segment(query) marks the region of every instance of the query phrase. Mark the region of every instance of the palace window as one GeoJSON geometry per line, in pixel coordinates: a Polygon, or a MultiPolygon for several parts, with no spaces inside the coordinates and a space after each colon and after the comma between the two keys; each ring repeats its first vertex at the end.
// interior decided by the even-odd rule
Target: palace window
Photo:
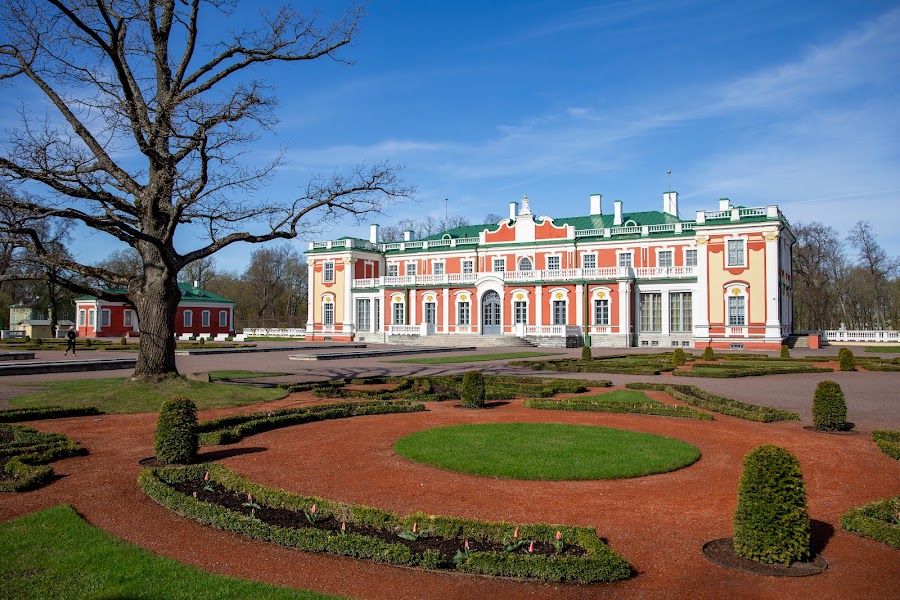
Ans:
{"type": "Polygon", "coordinates": [[[133,325],[132,318],[133,320],[133,311],[129,310],[125,310],[123,314],[123,325],[126,327],[132,327],[133,325]]]}
{"type": "Polygon", "coordinates": [[[207,329],[210,325],[210,311],[204,310],[201,314],[201,326],[207,329]]]}
{"type": "Polygon", "coordinates": [[[597,266],[597,256],[594,254],[584,254],[582,257],[582,267],[586,269],[595,269],[597,266]]]}
{"type": "Polygon", "coordinates": [[[434,262],[433,265],[433,275],[444,275],[445,271],[445,264],[442,262],[434,262]]]}
{"type": "Polygon", "coordinates": [[[101,319],[101,327],[110,327],[111,315],[111,311],[107,309],[103,309],[100,311],[101,319]]]}
{"type": "Polygon", "coordinates": [[[325,262],[323,266],[323,282],[328,283],[334,282],[334,262],[325,262]]]}
{"type": "Polygon", "coordinates": [[[746,244],[746,240],[742,239],[729,239],[727,242],[727,248],[726,267],[742,267],[746,266],[746,253],[745,248],[746,244]]]}
{"type": "Polygon", "coordinates": [[[417,273],[417,264],[413,262],[411,262],[406,264],[406,275],[409,276],[415,276],[417,273]]]}
{"type": "Polygon", "coordinates": [[[387,265],[387,276],[392,277],[397,277],[399,273],[399,268],[398,264],[394,263],[387,265]]]}
{"type": "Polygon", "coordinates": [[[658,333],[662,331],[662,318],[661,297],[661,293],[642,293],[640,296],[640,331],[645,332],[658,333]]]}
{"type": "Polygon", "coordinates": [[[609,299],[594,299],[594,324],[600,326],[605,326],[609,325],[609,299]]]}
{"type": "Polygon", "coordinates": [[[533,265],[531,259],[527,257],[524,257],[519,260],[518,267],[518,271],[532,271],[533,265]]]}
{"type": "Polygon", "coordinates": [[[462,274],[470,274],[474,273],[474,261],[470,260],[462,260],[462,274]]]}
{"type": "Polygon", "coordinates": [[[400,325],[405,324],[405,303],[401,302],[393,302],[393,325],[400,325]]]}
{"type": "Polygon", "coordinates": [[[356,304],[356,326],[359,331],[370,331],[370,312],[371,304],[370,299],[366,298],[364,299],[357,299],[356,304]]]}
{"type": "Polygon", "coordinates": [[[559,256],[547,256],[547,270],[560,270],[560,266],[561,262],[559,256]]]}
{"type": "Polygon", "coordinates": [[[527,324],[527,303],[524,301],[514,301],[514,314],[515,324],[527,324]]]}
{"type": "Polygon", "coordinates": [[[185,310],[183,314],[183,326],[186,328],[192,327],[192,310],[185,310]]]}
{"type": "Polygon", "coordinates": [[[504,272],[506,264],[506,258],[493,258],[493,272],[504,272]]]}
{"type": "Polygon", "coordinates": [[[728,296],[728,322],[729,326],[742,326],[746,325],[746,300],[745,296],[728,296]]]}
{"type": "Polygon", "coordinates": [[[670,303],[670,331],[675,332],[692,332],[692,294],[688,292],[681,292],[679,293],[672,293],[669,295],[670,303]]]}
{"type": "Polygon", "coordinates": [[[458,316],[457,321],[459,325],[471,325],[471,320],[470,303],[467,301],[463,302],[459,302],[457,306],[458,312],[458,316]]]}
{"type": "Polygon", "coordinates": [[[567,325],[567,303],[563,300],[554,300],[552,304],[552,309],[553,325],[567,325]]]}
{"type": "Polygon", "coordinates": [[[633,263],[633,254],[630,252],[622,252],[618,254],[618,267],[631,267],[633,263]]]}
{"type": "Polygon", "coordinates": [[[323,305],[323,325],[328,326],[334,326],[334,306],[333,302],[327,301],[323,305]]]}
{"type": "Polygon", "coordinates": [[[670,267],[674,266],[673,250],[661,250],[658,254],[658,263],[659,267],[670,267]]]}
{"type": "Polygon", "coordinates": [[[221,328],[228,327],[228,311],[223,310],[219,312],[219,327],[221,328]]]}
{"type": "Polygon", "coordinates": [[[685,252],[685,266],[697,266],[697,262],[698,258],[697,249],[687,249],[685,252]]]}

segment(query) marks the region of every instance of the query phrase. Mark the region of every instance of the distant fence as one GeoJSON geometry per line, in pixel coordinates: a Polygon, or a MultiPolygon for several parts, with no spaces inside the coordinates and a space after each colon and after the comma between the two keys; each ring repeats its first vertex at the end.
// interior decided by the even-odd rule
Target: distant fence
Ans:
{"type": "Polygon", "coordinates": [[[301,338],[306,336],[306,328],[243,328],[243,334],[247,337],[276,337],[301,338]]]}
{"type": "Polygon", "coordinates": [[[891,342],[896,343],[900,342],[900,331],[894,330],[825,330],[821,332],[823,341],[832,342],[891,342]]]}

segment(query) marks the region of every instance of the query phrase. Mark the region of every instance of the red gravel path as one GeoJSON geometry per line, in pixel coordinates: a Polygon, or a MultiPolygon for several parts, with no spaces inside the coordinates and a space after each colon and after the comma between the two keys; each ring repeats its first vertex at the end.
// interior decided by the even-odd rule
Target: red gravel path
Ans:
{"type": "MultiPolygon", "coordinates": [[[[446,403],[430,403],[426,413],[365,417],[308,424],[252,436],[235,445],[202,452],[260,483],[349,502],[362,503],[404,513],[420,509],[430,513],[516,522],[547,522],[597,527],[598,534],[633,564],[638,576],[626,582],[590,586],[546,584],[406,569],[347,558],[307,553],[258,542],[208,528],[177,516],[144,497],[136,483],[139,459],[152,455],[153,414],[88,417],[33,423],[39,430],[63,432],[92,451],[90,456],[69,459],[53,464],[60,478],[41,490],[0,496],[0,521],[7,521],[58,503],[69,503],[94,525],[158,553],[219,573],[362,598],[507,598],[520,597],[587,598],[900,598],[900,550],[840,530],[839,515],[849,508],[900,493],[900,463],[877,451],[868,434],[837,436],[803,431],[801,423],[757,424],[717,415],[714,422],[702,422],[633,415],[614,415],[528,410],[515,400],[490,410],[467,411],[446,403]],[[408,462],[392,451],[393,440],[412,431],[456,423],[512,421],[594,424],[670,435],[698,446],[704,455],[694,466],[672,473],[622,481],[570,482],[527,482],[489,479],[442,471],[408,462]],[[741,460],[751,448],[762,443],[781,444],[799,457],[806,479],[815,544],[831,565],[824,574],[803,579],[758,577],[714,566],[700,553],[703,542],[730,535],[741,460]]],[[[273,407],[310,402],[309,396],[298,395],[265,405],[273,407]]],[[[246,407],[202,412],[201,419],[250,410],[246,407]]]]}

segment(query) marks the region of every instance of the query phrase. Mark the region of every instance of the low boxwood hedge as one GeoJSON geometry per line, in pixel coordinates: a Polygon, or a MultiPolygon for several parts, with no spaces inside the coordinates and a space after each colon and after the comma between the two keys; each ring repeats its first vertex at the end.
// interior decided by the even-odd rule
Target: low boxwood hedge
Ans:
{"type": "Polygon", "coordinates": [[[510,361],[508,366],[524,367],[536,370],[545,370],[563,372],[582,372],[639,375],[658,375],[662,372],[672,371],[675,367],[673,366],[670,355],[667,359],[657,358],[651,358],[646,360],[613,358],[607,357],[589,360],[571,359],[562,359],[539,361],[510,361]]]}
{"type": "Polygon", "coordinates": [[[900,431],[892,430],[873,430],[872,435],[873,439],[880,450],[892,458],[900,460],[900,431]]]}
{"type": "Polygon", "coordinates": [[[621,402],[614,402],[599,400],[591,400],[579,398],[569,398],[567,399],[548,400],[542,399],[528,399],[524,400],[524,406],[533,409],[584,411],[616,413],[625,413],[675,417],[702,420],[713,420],[713,416],[707,413],[686,407],[680,407],[664,404],[621,402]]]}
{"type": "Polygon", "coordinates": [[[674,398],[693,406],[736,417],[747,420],[767,423],[772,422],[790,420],[799,420],[799,415],[792,412],[748,403],[712,394],[694,386],[635,382],[626,384],[626,388],[640,390],[653,390],[664,391],[674,398]]]}
{"type": "Polygon", "coordinates": [[[843,528],[848,531],[892,546],[900,550],[900,520],[898,516],[900,512],[900,496],[895,496],[852,509],[842,515],[840,521],[843,528]]]}
{"type": "Polygon", "coordinates": [[[538,578],[551,581],[608,582],[631,577],[631,565],[599,539],[592,528],[537,524],[516,526],[510,523],[481,521],[415,513],[404,517],[380,509],[290,493],[256,484],[217,464],[183,467],[168,467],[143,470],[139,476],[139,483],[144,492],[156,502],[200,523],[260,540],[310,551],[326,552],[413,567],[454,569],[463,572],[514,577],[538,578]],[[346,523],[350,531],[344,534],[313,528],[288,528],[265,523],[250,515],[203,501],[174,489],[178,484],[191,481],[202,482],[207,471],[212,482],[240,495],[252,494],[253,501],[259,505],[308,514],[315,503],[318,518],[337,518],[346,523]],[[458,554],[456,560],[447,561],[436,551],[417,552],[404,542],[399,533],[411,531],[415,522],[432,536],[457,541],[461,552],[467,539],[501,543],[510,540],[514,529],[519,529],[520,540],[536,540],[552,543],[558,530],[565,545],[580,547],[584,555],[530,555],[523,552],[469,552],[458,554]],[[383,536],[365,535],[352,532],[368,528],[384,532],[388,537],[397,536],[397,542],[386,541],[383,536]]]}
{"type": "Polygon", "coordinates": [[[370,402],[352,402],[267,411],[228,416],[201,423],[195,428],[199,434],[199,440],[201,445],[217,445],[234,443],[250,435],[281,428],[311,422],[367,415],[402,413],[424,411],[424,405],[405,401],[372,401],[370,402]]]}
{"type": "Polygon", "coordinates": [[[73,407],[51,406],[45,407],[20,408],[14,409],[0,410],[0,422],[5,423],[48,419],[95,415],[104,414],[97,406],[77,406],[73,407]]]}
{"type": "Polygon", "coordinates": [[[815,367],[807,365],[789,366],[776,366],[766,365],[764,361],[759,361],[763,364],[751,366],[742,366],[731,364],[727,362],[718,363],[696,364],[689,370],[677,370],[673,372],[673,376],[688,377],[721,378],[733,378],[785,374],[812,373],[824,373],[833,372],[832,368],[815,367]]]}
{"type": "Polygon", "coordinates": [[[55,433],[42,433],[28,427],[0,424],[0,432],[4,438],[10,438],[12,440],[0,443],[0,459],[6,459],[2,478],[0,476],[0,491],[22,491],[36,488],[48,482],[53,474],[53,469],[47,463],[67,457],[86,454],[85,450],[79,448],[77,442],[68,440],[64,435],[55,433]]]}

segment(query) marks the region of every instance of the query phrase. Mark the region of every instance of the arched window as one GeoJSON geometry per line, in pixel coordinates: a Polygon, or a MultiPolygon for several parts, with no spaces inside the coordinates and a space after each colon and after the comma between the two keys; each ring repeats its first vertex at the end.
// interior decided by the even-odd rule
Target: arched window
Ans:
{"type": "Polygon", "coordinates": [[[518,271],[533,271],[533,264],[530,258],[524,257],[519,260],[518,267],[518,271]]]}

